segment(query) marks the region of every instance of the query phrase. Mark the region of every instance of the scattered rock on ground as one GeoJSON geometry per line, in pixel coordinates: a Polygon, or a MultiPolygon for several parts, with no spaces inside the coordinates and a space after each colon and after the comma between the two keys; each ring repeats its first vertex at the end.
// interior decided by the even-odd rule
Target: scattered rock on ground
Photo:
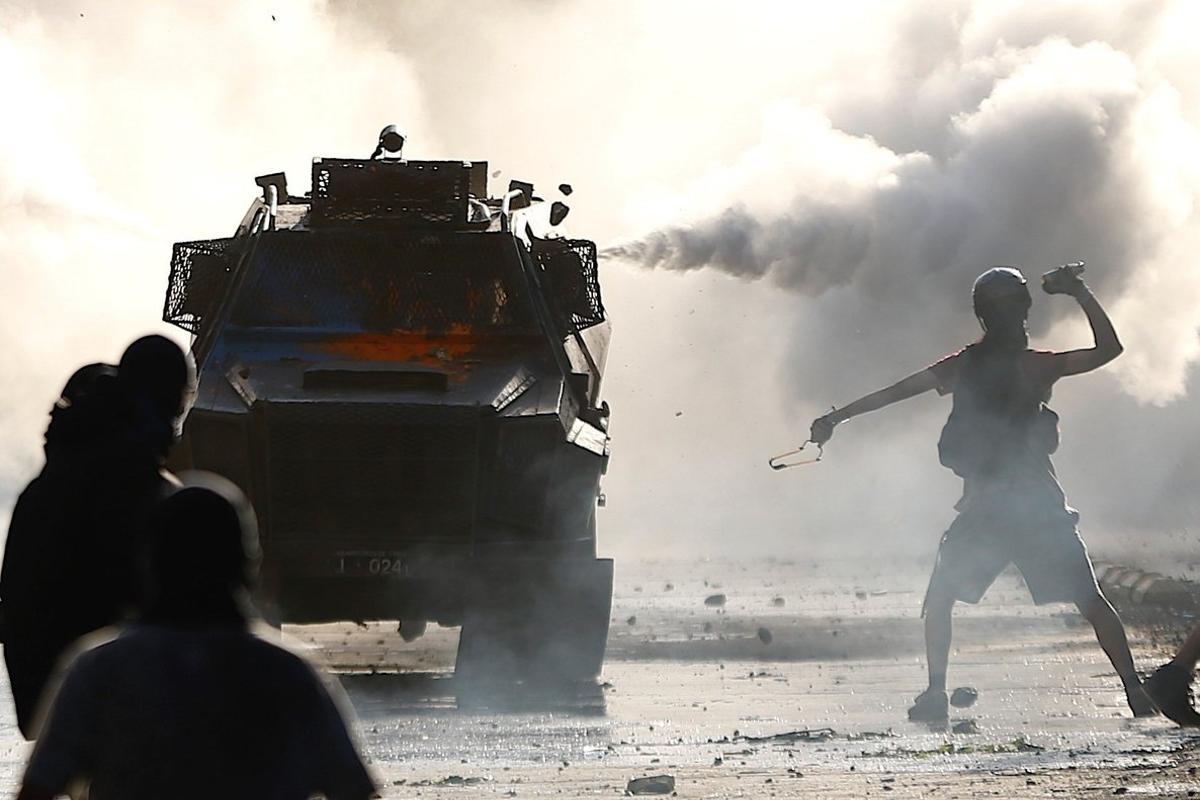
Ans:
{"type": "Polygon", "coordinates": [[[757,633],[758,639],[765,645],[769,645],[773,640],[773,636],[770,630],[764,627],[759,627],[757,633]]]}
{"type": "Polygon", "coordinates": [[[726,603],[726,595],[722,593],[707,596],[704,601],[705,606],[714,607],[723,607],[726,603]]]}
{"type": "Polygon", "coordinates": [[[628,783],[625,791],[627,795],[648,795],[669,794],[675,790],[675,780],[673,776],[666,775],[651,776],[631,779],[628,783]]]}
{"type": "Polygon", "coordinates": [[[952,693],[950,699],[950,704],[958,708],[966,708],[972,706],[978,698],[978,691],[973,687],[968,687],[964,686],[955,688],[952,693]]]}
{"type": "Polygon", "coordinates": [[[952,732],[956,734],[977,734],[979,731],[975,719],[965,719],[955,723],[952,728],[952,732]]]}
{"type": "Polygon", "coordinates": [[[782,607],[787,603],[784,597],[779,596],[772,599],[772,605],[776,607],[782,607]]]}

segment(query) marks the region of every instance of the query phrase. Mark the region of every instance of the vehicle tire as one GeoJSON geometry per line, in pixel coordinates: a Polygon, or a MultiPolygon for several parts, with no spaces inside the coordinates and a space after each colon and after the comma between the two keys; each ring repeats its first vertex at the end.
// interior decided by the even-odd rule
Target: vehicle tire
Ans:
{"type": "Polygon", "coordinates": [[[456,679],[463,684],[496,683],[523,683],[527,685],[550,685],[596,680],[602,668],[611,610],[613,570],[611,559],[574,559],[553,561],[535,560],[489,564],[468,593],[456,664],[456,679]]]}

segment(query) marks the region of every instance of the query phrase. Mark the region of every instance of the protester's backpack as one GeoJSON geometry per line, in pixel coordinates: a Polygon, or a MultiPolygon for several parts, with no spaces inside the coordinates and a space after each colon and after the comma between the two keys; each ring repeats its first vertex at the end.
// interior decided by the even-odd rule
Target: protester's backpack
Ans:
{"type": "Polygon", "coordinates": [[[1044,403],[1037,387],[1029,386],[1020,369],[1020,360],[1025,353],[989,353],[972,344],[963,353],[964,362],[957,377],[953,394],[953,407],[939,437],[938,448],[940,462],[961,477],[971,479],[988,478],[1016,459],[1031,454],[1053,454],[1059,444],[1058,415],[1044,403]]]}

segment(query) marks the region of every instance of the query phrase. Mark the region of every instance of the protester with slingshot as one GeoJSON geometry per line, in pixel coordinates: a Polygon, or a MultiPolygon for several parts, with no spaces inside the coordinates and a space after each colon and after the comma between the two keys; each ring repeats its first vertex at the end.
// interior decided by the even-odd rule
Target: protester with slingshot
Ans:
{"type": "Polygon", "coordinates": [[[1046,404],[1057,379],[1095,370],[1117,357],[1123,349],[1108,315],[1079,276],[1084,268],[1080,261],[1049,272],[1042,278],[1045,292],[1074,296],[1087,317],[1095,342],[1091,348],[1060,352],[1029,349],[1027,323],[1032,300],[1024,276],[1011,266],[988,269],[973,284],[973,307],[984,333],[979,340],[890,386],[864,396],[813,421],[809,441],[823,446],[841,422],[931,390],[953,395],[953,407],[938,444],[941,462],[964,479],[963,495],[955,507],[959,514],[942,538],[923,607],[929,684],[908,711],[911,720],[937,722],[947,720],[946,672],[951,641],[952,611],[956,601],[976,603],[1009,562],[1018,566],[1036,603],[1073,602],[1093,627],[1101,645],[1121,679],[1134,716],[1152,716],[1156,709],[1142,688],[1119,617],[1098,586],[1086,548],[1077,530],[1078,512],[1068,505],[1050,458],[1058,444],[1057,416],[1046,404]]]}

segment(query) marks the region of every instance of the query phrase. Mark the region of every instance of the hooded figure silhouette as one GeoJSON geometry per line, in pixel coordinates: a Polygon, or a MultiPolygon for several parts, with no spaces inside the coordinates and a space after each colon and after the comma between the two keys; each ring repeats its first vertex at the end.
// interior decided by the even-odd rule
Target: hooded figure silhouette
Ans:
{"type": "Polygon", "coordinates": [[[138,608],[142,592],[141,563],[146,526],[151,509],[178,484],[163,468],[191,375],[187,356],[171,341],[158,335],[135,340],[121,357],[120,365],[90,364],[73,373],[51,411],[45,446],[46,465],[21,494],[13,510],[0,575],[0,611],[3,621],[4,653],[20,729],[28,739],[32,736],[33,720],[46,682],[66,648],[81,636],[118,621],[138,608]]]}

